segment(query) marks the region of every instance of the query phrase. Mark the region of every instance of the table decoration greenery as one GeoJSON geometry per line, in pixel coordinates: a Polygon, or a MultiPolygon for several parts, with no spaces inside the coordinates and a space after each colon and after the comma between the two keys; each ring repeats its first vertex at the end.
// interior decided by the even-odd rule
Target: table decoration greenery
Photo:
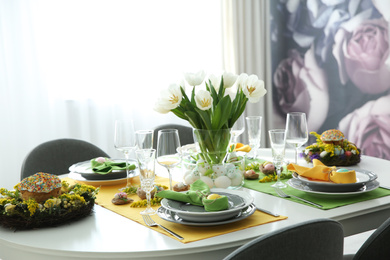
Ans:
{"type": "Polygon", "coordinates": [[[31,198],[27,200],[23,200],[17,184],[14,191],[10,191],[4,188],[0,188],[0,223],[5,227],[16,229],[30,229],[44,227],[55,226],[79,219],[90,214],[93,208],[97,193],[98,193],[99,189],[89,185],[79,184],[71,185],[63,179],[62,183],[61,194],[58,198],[54,197],[40,203],[31,198]]]}

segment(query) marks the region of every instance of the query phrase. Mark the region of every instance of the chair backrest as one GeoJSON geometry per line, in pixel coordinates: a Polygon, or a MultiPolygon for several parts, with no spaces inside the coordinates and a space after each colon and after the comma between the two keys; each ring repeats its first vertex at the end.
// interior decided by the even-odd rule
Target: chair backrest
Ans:
{"type": "Polygon", "coordinates": [[[161,125],[156,127],[154,130],[153,144],[153,148],[156,149],[157,145],[158,131],[164,129],[177,129],[179,133],[179,137],[181,146],[194,143],[193,135],[193,131],[192,127],[182,125],[174,124],[164,124],[166,125],[161,125]]]}
{"type": "Polygon", "coordinates": [[[21,174],[21,179],[32,175],[38,172],[44,172],[57,175],[68,173],[70,166],[76,163],[88,160],[98,157],[109,157],[108,154],[96,146],[86,141],[74,139],[58,139],[43,143],[34,148],[26,157],[22,165],[21,174]]]}
{"type": "Polygon", "coordinates": [[[342,225],[336,221],[328,219],[316,219],[280,229],[262,236],[251,241],[237,249],[227,256],[224,260],[244,260],[259,259],[264,260],[285,259],[298,260],[312,259],[335,260],[343,258],[343,243],[344,235],[342,225]]]}
{"type": "Polygon", "coordinates": [[[388,218],[382,225],[377,228],[375,232],[371,234],[371,235],[363,244],[356,253],[353,259],[359,260],[363,260],[367,259],[369,260],[373,259],[378,260],[386,260],[390,259],[390,248],[389,244],[390,238],[390,218],[388,218]]]}

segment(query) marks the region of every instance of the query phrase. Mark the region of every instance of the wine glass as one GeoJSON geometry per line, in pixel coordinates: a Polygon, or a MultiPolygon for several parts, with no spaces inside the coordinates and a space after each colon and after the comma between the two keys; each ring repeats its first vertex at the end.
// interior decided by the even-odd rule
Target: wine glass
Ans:
{"type": "Polygon", "coordinates": [[[136,132],[136,140],[137,148],[140,149],[152,149],[153,145],[153,138],[154,130],[139,130],[137,131],[136,132]]]}
{"type": "Polygon", "coordinates": [[[245,118],[248,126],[248,133],[249,145],[251,148],[251,152],[255,155],[252,157],[256,158],[258,148],[260,148],[261,142],[261,127],[262,117],[260,116],[249,116],[245,118]]]}
{"type": "Polygon", "coordinates": [[[231,133],[232,143],[237,143],[238,139],[238,138],[245,130],[245,124],[244,117],[242,116],[240,116],[233,126],[231,130],[231,133]]]}
{"type": "Polygon", "coordinates": [[[286,130],[286,143],[293,145],[295,149],[295,164],[297,164],[298,153],[298,149],[304,144],[308,141],[308,129],[306,119],[306,115],[305,113],[297,112],[287,113],[286,130]]]}
{"type": "Polygon", "coordinates": [[[157,153],[157,162],[161,165],[167,168],[169,176],[170,189],[172,190],[172,180],[171,169],[178,165],[181,161],[181,157],[177,155],[177,150],[180,146],[180,143],[178,131],[179,130],[173,129],[158,130],[157,153]]]}
{"type": "Polygon", "coordinates": [[[275,168],[277,172],[277,181],[275,184],[271,185],[272,187],[281,188],[285,188],[288,186],[282,182],[280,178],[281,172],[281,167],[283,163],[285,154],[286,134],[286,130],[284,129],[275,129],[273,130],[269,130],[269,136],[271,144],[273,161],[275,168]]]}
{"type": "Polygon", "coordinates": [[[141,188],[146,194],[147,204],[147,208],[139,213],[145,215],[151,215],[157,212],[151,208],[151,192],[154,188],[155,170],[155,157],[156,149],[140,149],[135,151],[136,156],[138,163],[140,174],[141,188]]]}
{"type": "Polygon", "coordinates": [[[135,150],[136,146],[134,127],[133,121],[131,120],[116,120],[115,123],[115,128],[114,145],[116,149],[124,154],[126,162],[127,184],[127,186],[130,186],[131,182],[130,181],[130,172],[128,168],[129,168],[129,156],[131,151],[135,150]]]}

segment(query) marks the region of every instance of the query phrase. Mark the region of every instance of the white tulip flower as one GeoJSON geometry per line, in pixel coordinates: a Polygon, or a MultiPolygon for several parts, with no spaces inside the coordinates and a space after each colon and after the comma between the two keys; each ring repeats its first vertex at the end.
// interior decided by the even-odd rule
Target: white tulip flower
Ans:
{"type": "Polygon", "coordinates": [[[243,73],[239,75],[236,81],[236,84],[238,89],[242,89],[242,85],[245,80],[249,77],[248,74],[244,73],[243,73]]]}
{"type": "Polygon", "coordinates": [[[245,95],[250,103],[255,103],[259,101],[260,97],[264,96],[267,92],[264,86],[264,82],[263,80],[259,80],[257,76],[255,75],[251,75],[241,82],[241,87],[245,95]]]}
{"type": "Polygon", "coordinates": [[[227,88],[231,88],[237,80],[238,76],[232,73],[226,72],[223,75],[224,86],[225,90],[227,88]]]}
{"type": "Polygon", "coordinates": [[[174,109],[179,106],[182,100],[182,93],[180,88],[181,87],[176,84],[171,84],[168,88],[167,90],[163,90],[160,97],[154,107],[154,110],[161,113],[167,113],[173,109],[174,109]]]}
{"type": "Polygon", "coordinates": [[[213,99],[208,91],[203,90],[199,90],[195,96],[195,101],[198,108],[202,110],[207,110],[211,108],[212,107],[213,99]]]}
{"type": "Polygon", "coordinates": [[[196,73],[185,73],[184,75],[185,79],[191,87],[192,86],[197,86],[201,84],[204,80],[206,75],[204,71],[202,70],[196,73]]]}
{"type": "Polygon", "coordinates": [[[211,82],[211,83],[216,91],[218,93],[221,81],[221,78],[216,76],[213,74],[212,73],[209,77],[209,79],[211,82]]]}
{"type": "MultiPolygon", "coordinates": [[[[226,72],[222,74],[224,84],[223,86],[225,89],[230,88],[233,86],[236,81],[238,77],[238,76],[232,73],[226,72]]],[[[221,76],[219,76],[219,77],[212,74],[212,75],[209,76],[209,79],[217,92],[218,92],[220,87],[221,81],[221,76]]]]}

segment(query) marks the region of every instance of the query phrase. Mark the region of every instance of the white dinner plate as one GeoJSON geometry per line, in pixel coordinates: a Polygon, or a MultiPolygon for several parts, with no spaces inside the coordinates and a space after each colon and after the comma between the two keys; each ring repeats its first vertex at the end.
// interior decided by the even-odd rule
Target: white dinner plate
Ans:
{"type": "Polygon", "coordinates": [[[78,173],[72,172],[71,171],[68,175],[68,177],[76,181],[76,182],[88,185],[91,185],[96,187],[101,186],[109,186],[122,184],[126,184],[127,182],[127,178],[114,179],[110,180],[89,180],[85,178],[78,173]]]}
{"type": "Polygon", "coordinates": [[[225,210],[210,212],[205,211],[204,207],[178,201],[168,199],[164,198],[161,202],[161,206],[166,209],[177,214],[177,216],[186,221],[193,222],[203,223],[210,222],[215,222],[224,220],[232,218],[237,216],[242,210],[250,205],[254,200],[252,196],[248,193],[244,191],[223,189],[217,188],[213,188],[209,192],[227,196],[229,203],[229,208],[225,210]]]}
{"type": "Polygon", "coordinates": [[[288,185],[293,188],[307,193],[313,196],[317,196],[318,197],[334,199],[337,198],[346,198],[355,196],[363,194],[374,190],[378,188],[380,184],[376,181],[369,182],[360,189],[355,191],[345,192],[326,192],[314,190],[313,189],[312,187],[301,181],[298,179],[292,178],[287,181],[288,185]]]}
{"type": "Polygon", "coordinates": [[[339,183],[334,183],[325,181],[308,179],[308,178],[301,176],[296,173],[293,174],[293,177],[298,179],[303,182],[309,186],[314,190],[318,191],[331,192],[350,192],[359,190],[368,183],[373,181],[377,179],[377,175],[369,171],[361,169],[351,169],[342,167],[344,168],[342,169],[355,170],[356,174],[357,182],[353,183],[347,183],[343,184],[339,183]]]}
{"type": "MultiPolygon", "coordinates": [[[[86,180],[94,180],[98,181],[107,180],[111,180],[126,179],[127,175],[126,170],[115,170],[107,174],[102,174],[96,173],[92,170],[91,161],[90,160],[86,161],[85,161],[74,164],[73,165],[69,167],[69,171],[80,175],[86,180]]],[[[115,162],[125,162],[125,160],[121,159],[113,159],[109,159],[115,162]]],[[[136,160],[130,159],[129,162],[130,166],[132,164],[137,165],[137,164],[136,160]]],[[[134,170],[132,175],[136,175],[136,170],[134,170]]]]}
{"type": "Polygon", "coordinates": [[[226,224],[236,222],[244,219],[252,215],[256,210],[256,206],[252,203],[247,207],[241,210],[237,215],[232,218],[226,220],[210,222],[193,222],[184,220],[178,216],[175,212],[170,211],[163,207],[158,208],[157,213],[158,216],[163,219],[167,221],[179,224],[194,226],[213,226],[226,224]]]}

